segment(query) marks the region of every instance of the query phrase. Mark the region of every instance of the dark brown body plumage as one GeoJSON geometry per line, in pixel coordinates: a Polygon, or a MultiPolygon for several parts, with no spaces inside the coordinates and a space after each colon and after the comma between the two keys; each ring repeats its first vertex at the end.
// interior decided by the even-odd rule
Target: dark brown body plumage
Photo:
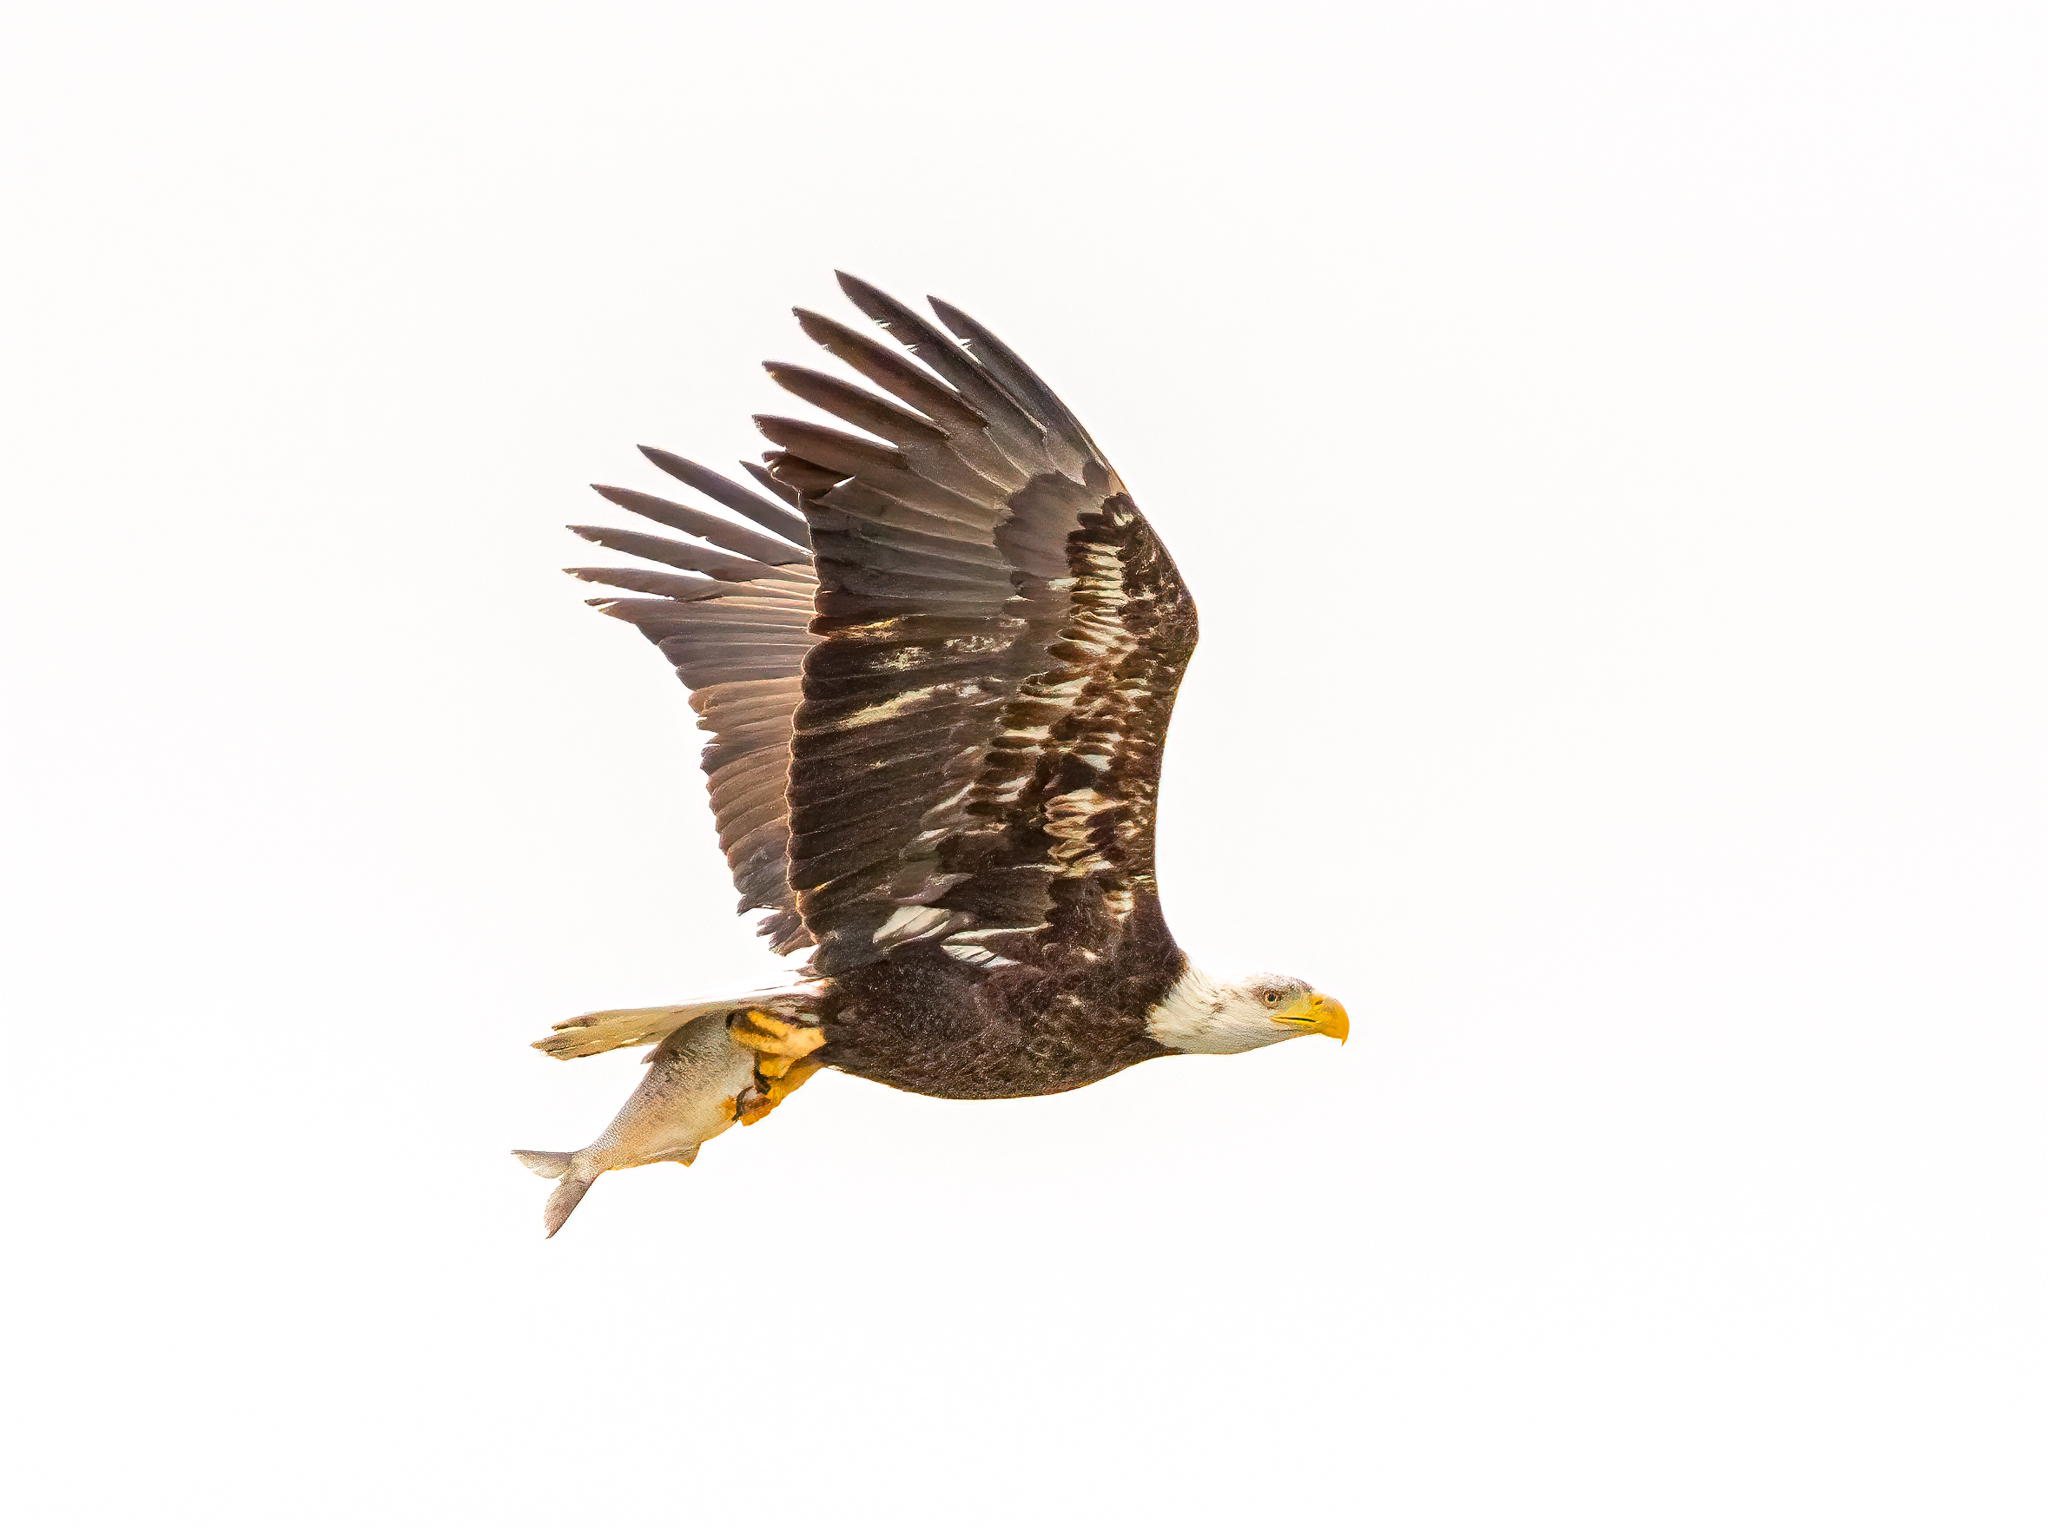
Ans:
{"type": "Polygon", "coordinates": [[[1097,936],[1117,946],[1101,953],[1078,943],[1061,947],[1043,964],[984,969],[953,958],[936,945],[918,945],[834,979],[822,1002],[823,1064],[907,1091],[948,1098],[1016,1097],[1059,1092],[1087,1085],[1165,1051],[1145,1030],[1147,1015],[1185,965],[1151,899],[1120,937],[1097,936]]]}

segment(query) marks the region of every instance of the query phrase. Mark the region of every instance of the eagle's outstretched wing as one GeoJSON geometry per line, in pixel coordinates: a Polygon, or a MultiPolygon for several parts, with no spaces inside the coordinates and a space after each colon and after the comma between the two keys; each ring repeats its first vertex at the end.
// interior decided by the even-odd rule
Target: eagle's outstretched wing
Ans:
{"type": "MultiPolygon", "coordinates": [[[[806,335],[895,398],[888,399],[806,368],[769,364],[777,383],[869,436],[780,417],[760,417],[774,480],[796,492],[813,550],[745,548],[718,530],[676,521],[674,504],[658,503],[652,514],[746,557],[740,564],[690,564],[639,536],[586,530],[611,546],[704,572],[703,586],[677,590],[678,577],[584,573],[661,599],[604,601],[606,610],[640,625],[678,663],[719,754],[731,735],[732,756],[712,771],[714,806],[745,904],[776,908],[765,928],[787,949],[816,940],[813,968],[829,976],[908,943],[942,943],[953,955],[988,965],[1041,961],[1049,945],[1107,943],[1154,882],[1153,835],[1159,768],[1172,701],[1197,636],[1194,606],[1169,556],[1081,425],[1031,370],[974,320],[935,299],[932,309],[953,337],[869,285],[841,276],[847,294],[926,366],[821,315],[797,312],[806,335]],[[724,718],[719,689],[756,688],[724,718]],[[792,621],[810,608],[808,635],[792,621]]],[[[785,510],[692,466],[657,459],[736,512],[789,537],[785,510]]]]}
{"type": "MultiPolygon", "coordinates": [[[[596,487],[611,502],[709,543],[693,544],[632,531],[588,526],[572,530],[603,547],[662,563],[672,569],[574,568],[569,574],[646,596],[592,598],[593,605],[636,626],[657,643],[691,690],[690,703],[713,740],[701,756],[719,836],[741,899],[739,909],[769,908],[759,928],[780,954],[810,945],[787,880],[787,785],[791,718],[801,698],[801,662],[814,641],[807,631],[816,586],[804,520],[799,514],[697,464],[656,449],[641,449],[657,466],[756,526],[750,527],[657,497],[613,487],[596,487]]],[[[762,474],[769,489],[789,494],[762,474]]]]}

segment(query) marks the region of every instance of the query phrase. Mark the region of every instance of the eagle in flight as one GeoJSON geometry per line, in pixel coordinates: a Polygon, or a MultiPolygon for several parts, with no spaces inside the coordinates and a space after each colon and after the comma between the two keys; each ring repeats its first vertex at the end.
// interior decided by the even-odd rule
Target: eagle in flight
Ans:
{"type": "Polygon", "coordinates": [[[1348,1018],[1336,1000],[1288,974],[1222,979],[1199,970],[1170,936],[1155,883],[1154,826],[1163,748],[1176,691],[1197,639],[1196,608],[1168,552],[1086,430],[1032,370],[975,319],[936,299],[931,319],[844,273],[844,293],[902,348],[800,308],[803,333],[883,394],[803,366],[766,364],[780,386],[854,431],[779,415],[756,418],[772,448],[746,485],[665,451],[642,449],[651,462],[721,512],[614,486],[596,487],[608,501],[687,539],[605,527],[574,528],[585,540],[652,566],[576,568],[570,574],[615,590],[590,602],[648,636],[680,674],[709,743],[702,760],[721,845],[745,910],[765,909],[760,929],[778,954],[809,953],[788,981],[741,996],[587,1014],[560,1024],[537,1048],[564,1059],[656,1040],[647,1076],[598,1141],[576,1153],[516,1152],[531,1170],[558,1181],[544,1218],[551,1237],[601,1172],[659,1161],[691,1162],[704,1139],[766,1115],[821,1067],[944,1098],[1011,1097],[1069,1091],[1156,1056],[1241,1051],[1313,1033],[1345,1040],[1348,1018]]]}

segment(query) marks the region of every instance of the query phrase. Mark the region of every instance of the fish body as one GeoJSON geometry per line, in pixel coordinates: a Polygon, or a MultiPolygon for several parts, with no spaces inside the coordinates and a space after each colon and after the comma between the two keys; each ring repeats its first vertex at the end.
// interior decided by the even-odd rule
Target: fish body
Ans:
{"type": "Polygon", "coordinates": [[[545,1207],[546,1236],[553,1237],[598,1176],[605,1172],[665,1161],[692,1163],[701,1144],[727,1129],[737,1119],[739,1098],[754,1082],[754,1053],[732,1041],[723,1010],[704,1013],[670,1035],[648,1055],[648,1072],[600,1136],[576,1153],[515,1150],[514,1155],[535,1174],[559,1181],[545,1207]]]}

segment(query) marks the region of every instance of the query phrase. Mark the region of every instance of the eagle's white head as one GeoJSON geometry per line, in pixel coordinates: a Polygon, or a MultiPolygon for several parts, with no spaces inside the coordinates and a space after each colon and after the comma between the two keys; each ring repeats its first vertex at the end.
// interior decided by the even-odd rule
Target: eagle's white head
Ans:
{"type": "Polygon", "coordinates": [[[1194,1053],[1236,1053],[1309,1034],[1327,1035],[1341,1042],[1348,1038],[1348,1017],[1341,1004],[1297,978],[1273,974],[1258,974],[1235,980],[1220,980],[1191,966],[1148,1015],[1147,1033],[1171,1050],[1194,1053]]]}

